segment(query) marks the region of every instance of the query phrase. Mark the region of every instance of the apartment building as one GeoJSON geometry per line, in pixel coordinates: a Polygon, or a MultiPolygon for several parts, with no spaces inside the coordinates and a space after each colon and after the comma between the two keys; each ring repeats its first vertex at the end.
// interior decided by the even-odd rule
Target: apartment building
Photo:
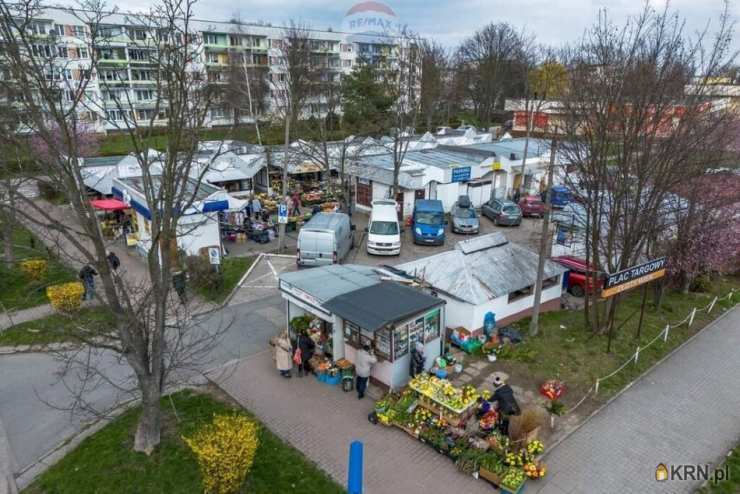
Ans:
{"type": "MultiPolygon", "coordinates": [[[[32,56],[43,58],[52,69],[49,78],[56,81],[67,104],[73,101],[75,90],[83,80],[86,84],[84,99],[78,107],[78,116],[89,123],[96,132],[108,132],[125,127],[126,120],[134,120],[140,125],[165,125],[167,115],[166,104],[157,96],[157,64],[163,44],[182,34],[159,32],[133,14],[107,14],[94,26],[87,23],[83,12],[61,8],[48,8],[35,18],[29,29],[33,39],[32,56]],[[97,61],[97,66],[91,70],[93,56],[97,61]]],[[[217,90],[219,98],[211,107],[204,125],[208,127],[229,125],[237,121],[252,122],[255,118],[270,118],[285,86],[286,73],[284,53],[287,31],[285,27],[231,22],[190,21],[188,45],[193,55],[187,69],[217,90]]],[[[372,63],[393,59],[396,46],[384,37],[365,38],[328,31],[304,29],[310,41],[310,64],[320,69],[322,81],[338,82],[362,60],[372,63]]],[[[325,115],[331,109],[324,98],[308,99],[304,114],[325,115]]]]}

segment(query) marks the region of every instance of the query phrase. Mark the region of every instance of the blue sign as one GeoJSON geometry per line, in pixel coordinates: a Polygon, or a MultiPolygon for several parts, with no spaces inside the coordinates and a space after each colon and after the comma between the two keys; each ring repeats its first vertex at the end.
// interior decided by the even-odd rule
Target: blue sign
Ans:
{"type": "Polygon", "coordinates": [[[451,182],[461,182],[470,180],[471,176],[471,167],[460,167],[452,169],[452,175],[451,182]]]}
{"type": "Polygon", "coordinates": [[[288,221],[288,209],[286,204],[279,204],[278,209],[278,222],[281,223],[287,223],[288,221]]]}

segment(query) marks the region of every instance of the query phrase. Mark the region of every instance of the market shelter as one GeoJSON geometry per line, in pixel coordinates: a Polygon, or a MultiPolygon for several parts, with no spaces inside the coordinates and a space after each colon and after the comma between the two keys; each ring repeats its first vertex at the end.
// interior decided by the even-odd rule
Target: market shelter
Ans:
{"type": "MultiPolygon", "coordinates": [[[[458,242],[452,250],[396,266],[400,270],[430,286],[447,302],[445,325],[450,328],[464,328],[472,332],[483,328],[486,313],[493,312],[497,326],[506,325],[530,315],[534,304],[534,287],[537,277],[538,254],[520,245],[510,242],[500,231],[458,242]]],[[[566,270],[562,265],[546,260],[544,268],[544,277],[540,311],[559,310],[562,291],[562,275],[566,270]]]]}
{"type": "Polygon", "coordinates": [[[309,317],[312,334],[318,342],[317,349],[334,362],[344,359],[354,362],[357,350],[365,342],[375,347],[379,362],[374,368],[372,376],[375,381],[392,388],[401,386],[408,381],[410,353],[417,340],[425,344],[427,368],[440,355],[442,341],[440,337],[441,323],[444,319],[444,300],[434,297],[419,289],[402,285],[390,280],[398,278],[392,272],[376,267],[346,264],[327,266],[281,274],[279,285],[281,294],[286,301],[286,314],[288,325],[293,332],[292,323],[296,318],[309,317]]]}
{"type": "Polygon", "coordinates": [[[374,348],[379,361],[374,367],[371,377],[392,389],[396,389],[406,384],[409,379],[410,358],[411,351],[417,343],[423,343],[427,369],[442,352],[440,330],[445,301],[422,291],[393,281],[384,282],[337,296],[323,306],[342,320],[345,358],[354,363],[357,351],[366,344],[374,348]]]}

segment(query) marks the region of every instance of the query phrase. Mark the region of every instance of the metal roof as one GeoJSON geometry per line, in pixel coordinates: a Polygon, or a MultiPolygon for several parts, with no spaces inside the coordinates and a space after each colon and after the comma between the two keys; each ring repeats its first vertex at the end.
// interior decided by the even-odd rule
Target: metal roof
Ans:
{"type": "MultiPolygon", "coordinates": [[[[458,243],[455,249],[428,257],[402,264],[396,267],[427,282],[437,289],[459,299],[474,305],[479,305],[499,297],[533,285],[536,281],[538,254],[519,245],[507,241],[503,234],[497,232],[458,243]]],[[[545,279],[555,276],[567,271],[564,267],[548,260],[545,264],[545,279]]]]}
{"type": "MultiPolygon", "coordinates": [[[[185,185],[186,189],[182,200],[187,202],[192,196],[195,201],[202,201],[207,199],[214,194],[222,190],[203,181],[199,182],[193,178],[188,178],[185,185]]],[[[142,177],[136,177],[120,178],[116,179],[142,195],[144,194],[144,183],[142,177]]],[[[161,176],[157,175],[153,175],[151,179],[154,189],[153,193],[158,195],[161,180],[161,176]]]]}
{"type": "Polygon", "coordinates": [[[443,305],[445,301],[425,293],[419,289],[412,288],[392,281],[386,281],[346,293],[335,297],[323,304],[324,308],[366,330],[375,331],[395,322],[401,321],[439,305],[443,305]]]}
{"type": "MultiPolygon", "coordinates": [[[[491,142],[458,147],[462,153],[467,149],[490,152],[495,152],[497,156],[508,158],[513,153],[517,155],[517,160],[523,157],[526,138],[516,138],[514,139],[504,139],[491,142]]],[[[532,158],[546,154],[550,152],[550,141],[545,139],[533,138],[529,138],[529,143],[527,147],[527,155],[532,158]]]]}
{"type": "Polygon", "coordinates": [[[340,213],[328,213],[323,212],[313,215],[311,218],[301,229],[311,229],[334,230],[337,225],[342,221],[346,214],[340,213]]]}
{"type": "Polygon", "coordinates": [[[281,282],[285,282],[307,293],[321,302],[327,301],[337,296],[365,287],[380,283],[380,272],[371,266],[344,264],[346,265],[333,264],[333,265],[301,270],[293,272],[283,273],[279,277],[281,282]]]}
{"type": "Polygon", "coordinates": [[[83,158],[82,167],[92,167],[109,166],[113,166],[117,164],[122,160],[128,156],[126,155],[119,155],[115,156],[109,156],[93,157],[83,158]]]}

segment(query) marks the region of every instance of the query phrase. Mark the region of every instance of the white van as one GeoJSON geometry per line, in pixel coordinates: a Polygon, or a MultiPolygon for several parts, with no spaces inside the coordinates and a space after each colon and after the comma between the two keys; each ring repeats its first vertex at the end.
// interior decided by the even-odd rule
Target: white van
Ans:
{"type": "Polygon", "coordinates": [[[350,222],[349,215],[342,213],[317,213],[300,229],[297,244],[297,265],[302,266],[315,266],[340,263],[354,246],[354,226],[350,222]]]}
{"type": "Polygon", "coordinates": [[[372,201],[372,207],[369,224],[366,229],[367,235],[367,250],[368,254],[381,255],[399,255],[401,248],[401,229],[398,220],[398,215],[395,201],[389,199],[387,200],[378,200],[372,201]]]}

